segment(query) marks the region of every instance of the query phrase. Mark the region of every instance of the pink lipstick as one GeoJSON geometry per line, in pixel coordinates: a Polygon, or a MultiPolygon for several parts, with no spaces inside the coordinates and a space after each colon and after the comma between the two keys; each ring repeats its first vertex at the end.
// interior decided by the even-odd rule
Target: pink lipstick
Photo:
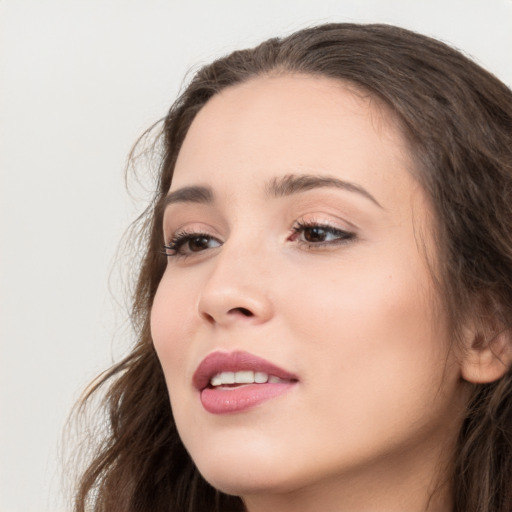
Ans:
{"type": "Polygon", "coordinates": [[[290,389],[298,382],[297,377],[289,372],[261,358],[246,352],[236,351],[238,352],[215,352],[209,355],[201,362],[193,376],[193,384],[200,393],[201,402],[206,411],[215,414],[220,414],[240,412],[278,396],[290,389]]]}

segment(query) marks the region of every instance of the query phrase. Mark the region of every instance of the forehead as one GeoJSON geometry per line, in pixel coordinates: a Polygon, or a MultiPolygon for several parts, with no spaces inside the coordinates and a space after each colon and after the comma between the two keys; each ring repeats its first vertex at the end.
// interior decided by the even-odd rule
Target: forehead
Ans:
{"type": "Polygon", "coordinates": [[[352,85],[335,79],[304,75],[278,75],[258,77],[228,88],[216,95],[199,111],[188,132],[178,157],[171,189],[198,183],[213,183],[220,188],[229,187],[235,176],[238,182],[250,182],[254,185],[280,175],[291,173],[312,173],[333,174],[342,179],[358,182],[366,186],[389,182],[396,188],[410,186],[411,174],[407,171],[411,166],[407,145],[393,114],[383,103],[368,93],[359,90],[352,85]]]}

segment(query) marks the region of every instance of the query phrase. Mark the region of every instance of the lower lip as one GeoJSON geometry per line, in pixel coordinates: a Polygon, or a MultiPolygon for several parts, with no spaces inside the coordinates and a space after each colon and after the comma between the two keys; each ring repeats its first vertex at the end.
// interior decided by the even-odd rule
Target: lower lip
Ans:
{"type": "Polygon", "coordinates": [[[285,382],[283,383],[249,384],[231,388],[205,388],[200,395],[201,402],[205,410],[213,414],[223,414],[239,412],[246,410],[278,396],[284,393],[293,387],[294,382],[285,382]]]}

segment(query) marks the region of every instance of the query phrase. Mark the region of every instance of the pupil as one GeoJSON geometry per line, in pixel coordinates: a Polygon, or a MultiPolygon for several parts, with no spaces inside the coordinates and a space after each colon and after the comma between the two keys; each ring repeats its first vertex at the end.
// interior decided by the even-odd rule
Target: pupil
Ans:
{"type": "Polygon", "coordinates": [[[203,250],[207,248],[208,246],[208,239],[205,237],[194,237],[196,238],[192,238],[189,242],[189,247],[191,251],[195,252],[203,250]]]}
{"type": "Polygon", "coordinates": [[[317,227],[307,228],[304,234],[305,238],[308,242],[313,242],[324,241],[326,236],[326,233],[324,229],[319,227],[317,227]]]}

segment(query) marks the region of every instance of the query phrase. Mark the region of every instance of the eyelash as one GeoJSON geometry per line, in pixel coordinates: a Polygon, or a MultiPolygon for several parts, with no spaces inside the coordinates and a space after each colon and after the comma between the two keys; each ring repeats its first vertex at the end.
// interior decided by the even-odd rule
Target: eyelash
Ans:
{"type": "MultiPolygon", "coordinates": [[[[305,246],[309,249],[318,249],[324,247],[348,244],[356,238],[356,233],[347,231],[337,228],[325,223],[314,221],[301,221],[296,222],[292,229],[292,238],[302,234],[307,230],[315,228],[335,237],[335,240],[315,242],[295,239],[291,241],[298,241],[298,243],[305,246]]],[[[163,245],[163,253],[169,257],[177,257],[184,258],[190,256],[195,252],[203,252],[210,247],[197,251],[183,252],[185,245],[195,239],[204,239],[209,242],[213,240],[217,242],[221,245],[221,242],[214,237],[207,233],[200,232],[177,231],[168,243],[163,245]]]]}
{"type": "MultiPolygon", "coordinates": [[[[199,232],[177,231],[173,236],[169,242],[163,246],[164,254],[169,257],[186,257],[192,254],[194,251],[191,253],[186,253],[182,252],[185,245],[192,240],[202,238],[210,240],[218,240],[207,233],[199,232]]],[[[201,250],[196,252],[202,252],[201,250]]]]}
{"type": "Polygon", "coordinates": [[[326,233],[335,236],[335,239],[330,241],[314,242],[302,240],[298,240],[301,244],[305,244],[309,248],[319,248],[329,246],[346,244],[355,239],[357,235],[353,232],[347,231],[313,219],[308,221],[298,220],[292,228],[293,232],[298,235],[303,234],[306,230],[316,228],[322,230],[326,233]]]}

